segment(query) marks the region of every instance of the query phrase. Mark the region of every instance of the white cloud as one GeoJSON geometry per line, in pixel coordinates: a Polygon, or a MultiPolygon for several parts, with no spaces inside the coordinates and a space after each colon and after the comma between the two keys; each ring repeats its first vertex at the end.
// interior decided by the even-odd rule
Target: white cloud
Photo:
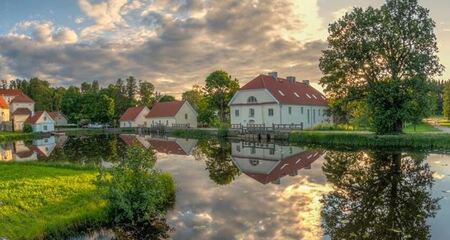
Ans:
{"type": "Polygon", "coordinates": [[[117,26],[125,23],[121,14],[121,9],[127,4],[128,0],[108,0],[96,4],[89,1],[91,0],[79,0],[79,5],[81,9],[86,15],[94,20],[95,24],[88,27],[82,30],[81,35],[84,37],[90,36],[96,34],[105,30],[111,29],[117,26]]]}
{"type": "Polygon", "coordinates": [[[17,24],[16,26],[10,34],[16,36],[29,37],[36,42],[44,44],[59,44],[76,43],[78,40],[78,36],[75,31],[65,27],[59,28],[55,27],[53,23],[49,21],[25,21],[17,24]]]}
{"type": "Polygon", "coordinates": [[[77,17],[76,19],[75,17],[75,22],[76,24],[80,24],[84,22],[85,19],[82,17],[77,17]]]}

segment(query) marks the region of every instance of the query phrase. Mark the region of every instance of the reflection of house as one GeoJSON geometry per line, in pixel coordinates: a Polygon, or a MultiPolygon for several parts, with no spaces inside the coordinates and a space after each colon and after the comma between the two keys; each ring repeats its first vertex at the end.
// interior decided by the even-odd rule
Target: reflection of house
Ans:
{"type": "Polygon", "coordinates": [[[147,107],[143,106],[139,106],[135,107],[132,107],[128,108],[124,114],[123,114],[119,120],[120,124],[120,127],[124,128],[131,127],[142,127],[145,125],[146,117],[150,110],[147,107]]]}
{"type": "Polygon", "coordinates": [[[57,136],[55,137],[56,147],[61,148],[63,148],[66,142],[68,141],[69,137],[66,135],[59,135],[61,136],[57,136]]]}
{"type": "Polygon", "coordinates": [[[50,117],[55,121],[55,126],[67,126],[68,124],[68,120],[66,116],[60,112],[49,112],[50,117]]]}
{"type": "Polygon", "coordinates": [[[37,153],[39,157],[48,157],[53,151],[56,146],[56,140],[54,136],[50,136],[52,137],[35,140],[33,140],[33,145],[29,147],[37,153]]]}
{"type": "Polygon", "coordinates": [[[188,101],[173,101],[171,102],[161,102],[154,104],[148,115],[146,116],[147,120],[147,126],[154,125],[164,125],[168,126],[179,125],[189,125],[189,127],[196,128],[197,126],[197,113],[188,101]]]}
{"type": "Polygon", "coordinates": [[[23,141],[18,141],[14,143],[14,147],[15,151],[14,150],[13,157],[14,161],[28,161],[37,160],[37,153],[32,150],[27,146],[25,144],[23,141]]]}
{"type": "Polygon", "coordinates": [[[272,126],[272,124],[302,124],[306,129],[318,124],[329,120],[326,115],[327,106],[327,102],[324,95],[310,85],[309,81],[297,82],[295,77],[287,77],[287,79],[279,78],[277,73],[274,72],[269,75],[260,75],[242,87],[235,94],[230,102],[231,124],[239,124],[243,125],[252,124],[264,124],[267,126],[272,126]]]}
{"type": "Polygon", "coordinates": [[[11,144],[1,144],[0,147],[0,161],[9,161],[13,160],[13,153],[11,144]]]}
{"type": "Polygon", "coordinates": [[[279,183],[281,178],[288,175],[293,176],[297,175],[299,169],[309,169],[311,164],[322,155],[322,151],[317,151],[305,150],[299,147],[291,146],[283,146],[272,144],[249,143],[243,142],[234,142],[232,145],[232,159],[235,164],[243,173],[263,184],[271,183],[279,183]]]}
{"type": "Polygon", "coordinates": [[[32,116],[28,118],[25,122],[25,124],[29,124],[32,126],[33,132],[53,132],[54,130],[55,122],[46,111],[40,111],[38,112],[37,112],[32,116]]]}
{"type": "Polygon", "coordinates": [[[9,104],[8,104],[3,96],[0,96],[0,123],[7,122],[11,121],[10,120],[10,115],[9,104]]]}
{"type": "Polygon", "coordinates": [[[136,144],[142,146],[146,148],[152,147],[156,152],[161,153],[177,155],[191,155],[193,150],[197,143],[197,140],[191,139],[169,138],[153,138],[149,136],[141,136],[130,134],[121,134],[120,137],[127,145],[132,145],[136,144]]]}

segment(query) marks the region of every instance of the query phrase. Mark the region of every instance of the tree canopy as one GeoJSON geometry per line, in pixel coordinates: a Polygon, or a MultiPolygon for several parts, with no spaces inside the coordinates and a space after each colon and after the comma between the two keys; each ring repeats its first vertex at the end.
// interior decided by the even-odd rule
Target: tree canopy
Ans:
{"type": "Polygon", "coordinates": [[[212,72],[206,79],[205,82],[205,90],[209,106],[218,111],[221,122],[225,122],[225,118],[229,111],[228,104],[232,97],[239,88],[239,83],[237,79],[233,80],[231,76],[227,72],[220,70],[212,72]]]}
{"type": "Polygon", "coordinates": [[[405,121],[414,121],[429,114],[426,107],[415,105],[430,95],[428,84],[432,77],[440,74],[443,69],[437,56],[438,48],[434,31],[435,23],[429,16],[429,10],[419,5],[417,0],[389,0],[379,8],[370,7],[366,9],[356,8],[329,26],[328,46],[320,60],[320,68],[324,75],[320,81],[331,104],[331,112],[347,114],[346,106],[353,101],[364,101],[367,105],[370,123],[374,130],[380,134],[400,132],[405,121]]]}

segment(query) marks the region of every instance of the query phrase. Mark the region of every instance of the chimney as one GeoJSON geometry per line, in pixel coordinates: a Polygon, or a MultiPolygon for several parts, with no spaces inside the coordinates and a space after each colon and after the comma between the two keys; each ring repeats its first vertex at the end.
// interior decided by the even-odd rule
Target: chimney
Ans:
{"type": "Polygon", "coordinates": [[[287,76],[287,78],[288,82],[293,83],[297,82],[296,81],[296,77],[294,76],[287,76]]]}
{"type": "Polygon", "coordinates": [[[308,80],[303,80],[303,83],[308,86],[310,85],[310,81],[308,80]]]}
{"type": "Polygon", "coordinates": [[[272,78],[277,79],[278,77],[278,73],[276,72],[269,72],[268,75],[274,77],[272,78]]]}

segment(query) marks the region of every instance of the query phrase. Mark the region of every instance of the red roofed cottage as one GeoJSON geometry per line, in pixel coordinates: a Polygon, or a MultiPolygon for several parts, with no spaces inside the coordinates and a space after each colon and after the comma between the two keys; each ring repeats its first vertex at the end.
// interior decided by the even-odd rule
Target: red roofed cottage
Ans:
{"type": "Polygon", "coordinates": [[[150,111],[147,107],[143,106],[137,106],[135,107],[131,107],[126,110],[119,120],[120,124],[120,127],[124,128],[131,127],[142,127],[146,126],[146,116],[149,112],[150,111]]]}
{"type": "Polygon", "coordinates": [[[240,124],[245,126],[248,124],[264,124],[267,126],[274,124],[303,124],[304,128],[310,128],[318,124],[331,121],[326,114],[328,106],[324,95],[310,85],[309,81],[297,82],[295,77],[286,77],[288,79],[278,78],[278,73],[274,72],[267,75],[260,75],[245,85],[235,94],[230,102],[231,124],[240,124]]]}
{"type": "Polygon", "coordinates": [[[147,119],[147,125],[163,125],[171,127],[175,125],[187,125],[192,128],[197,128],[197,114],[193,107],[186,101],[173,101],[171,102],[160,102],[155,104],[150,111],[146,117],[147,119]]]}

